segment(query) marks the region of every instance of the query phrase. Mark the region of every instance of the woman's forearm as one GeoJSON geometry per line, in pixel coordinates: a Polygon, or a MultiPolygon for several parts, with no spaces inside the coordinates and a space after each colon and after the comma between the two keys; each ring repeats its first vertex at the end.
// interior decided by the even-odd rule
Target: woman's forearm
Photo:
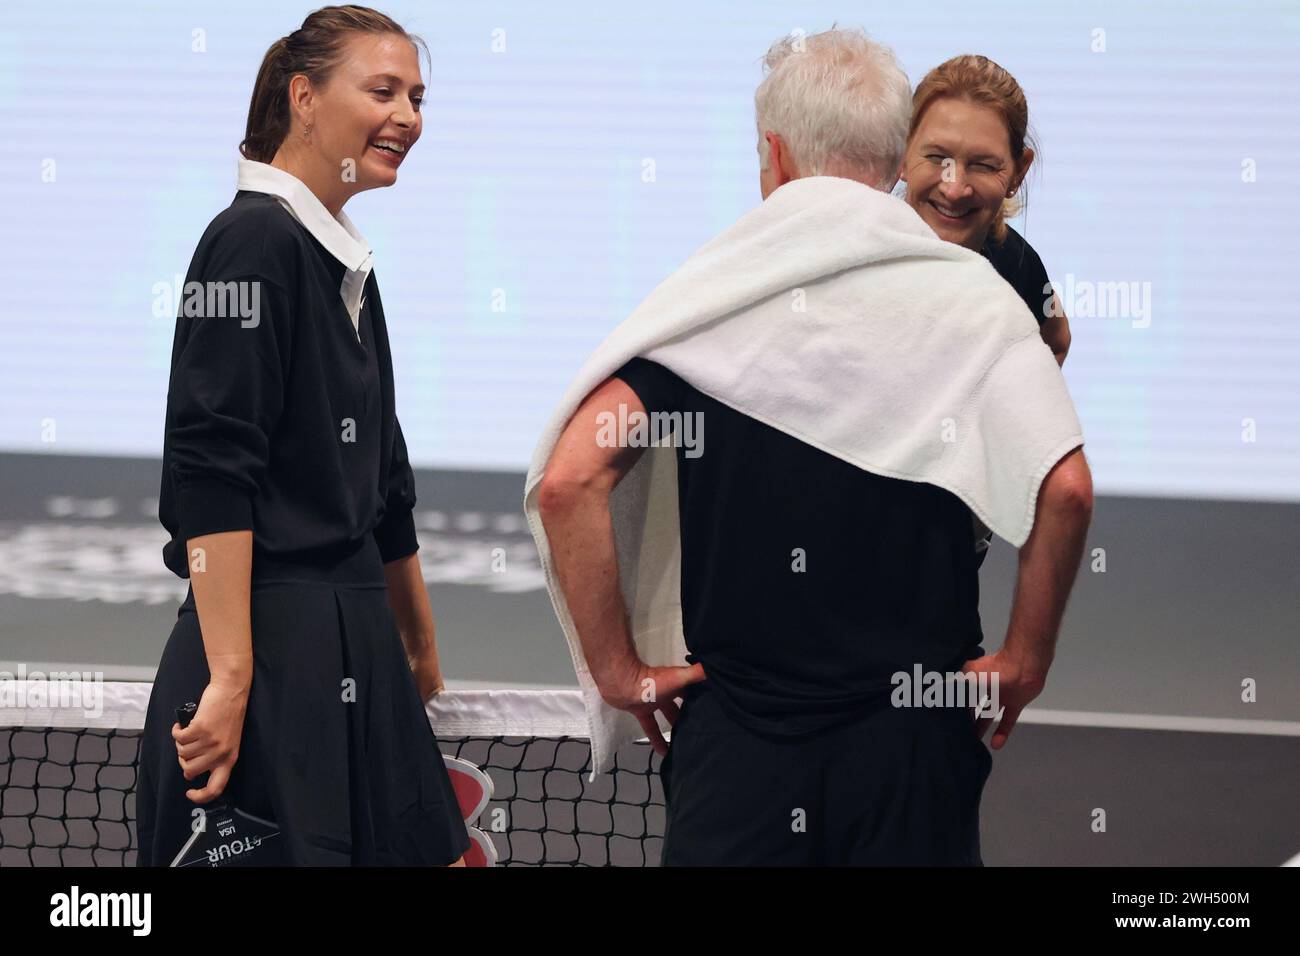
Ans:
{"type": "Polygon", "coordinates": [[[252,530],[240,530],[204,535],[187,540],[190,579],[212,682],[230,685],[245,691],[252,685],[253,663],[250,602],[251,598],[252,530]]]}
{"type": "Polygon", "coordinates": [[[436,662],[437,653],[434,622],[430,603],[417,551],[405,557],[384,564],[389,604],[394,614],[401,639],[409,657],[432,656],[436,662]]]}

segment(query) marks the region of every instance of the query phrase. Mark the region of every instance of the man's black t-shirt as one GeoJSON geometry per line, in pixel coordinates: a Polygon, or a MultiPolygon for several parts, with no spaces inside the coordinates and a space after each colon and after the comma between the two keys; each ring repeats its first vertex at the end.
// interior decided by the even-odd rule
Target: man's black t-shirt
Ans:
{"type": "Polygon", "coordinates": [[[682,615],[689,663],[702,662],[710,684],[739,723],[759,732],[788,736],[820,730],[888,704],[895,672],[958,671],[965,660],[982,655],[971,511],[957,497],[936,486],[873,475],[710,398],[661,365],[637,357],[614,373],[635,391],[648,412],[680,412],[694,417],[699,453],[679,442],[676,452],[679,492],[682,615]]]}
{"type": "Polygon", "coordinates": [[[1040,326],[1045,320],[1044,306],[1051,296],[1050,291],[1044,292],[1048,285],[1049,279],[1041,259],[1029,243],[1008,225],[1004,241],[998,244],[990,236],[979,251],[994,267],[1001,277],[1011,285],[1026,304],[1040,326]]]}

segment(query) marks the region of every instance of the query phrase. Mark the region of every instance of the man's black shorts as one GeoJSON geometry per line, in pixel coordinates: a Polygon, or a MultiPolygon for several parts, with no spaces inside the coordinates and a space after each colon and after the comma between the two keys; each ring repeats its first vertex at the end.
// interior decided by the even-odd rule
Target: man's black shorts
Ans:
{"type": "Polygon", "coordinates": [[[896,708],[891,705],[818,734],[786,739],[758,735],[735,722],[706,681],[688,687],[661,772],[668,805],[662,865],[770,866],[982,866],[979,842],[979,802],[993,762],[989,750],[977,736],[969,708],[896,708]]]}

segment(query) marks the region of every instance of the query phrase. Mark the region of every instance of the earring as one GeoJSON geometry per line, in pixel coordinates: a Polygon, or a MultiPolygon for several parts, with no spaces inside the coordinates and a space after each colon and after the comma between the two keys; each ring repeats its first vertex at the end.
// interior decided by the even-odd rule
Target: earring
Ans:
{"type": "Polygon", "coordinates": [[[309,122],[304,126],[303,133],[303,138],[306,139],[308,138],[313,125],[313,122],[309,122]]]}

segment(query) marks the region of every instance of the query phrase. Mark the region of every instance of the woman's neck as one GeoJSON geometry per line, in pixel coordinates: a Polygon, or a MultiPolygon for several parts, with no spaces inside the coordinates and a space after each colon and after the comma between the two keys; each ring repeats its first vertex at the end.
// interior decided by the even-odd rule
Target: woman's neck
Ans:
{"type": "Polygon", "coordinates": [[[322,161],[317,152],[297,148],[285,143],[280,148],[269,164],[298,178],[317,198],[333,217],[337,218],[348,196],[341,178],[322,161]]]}

